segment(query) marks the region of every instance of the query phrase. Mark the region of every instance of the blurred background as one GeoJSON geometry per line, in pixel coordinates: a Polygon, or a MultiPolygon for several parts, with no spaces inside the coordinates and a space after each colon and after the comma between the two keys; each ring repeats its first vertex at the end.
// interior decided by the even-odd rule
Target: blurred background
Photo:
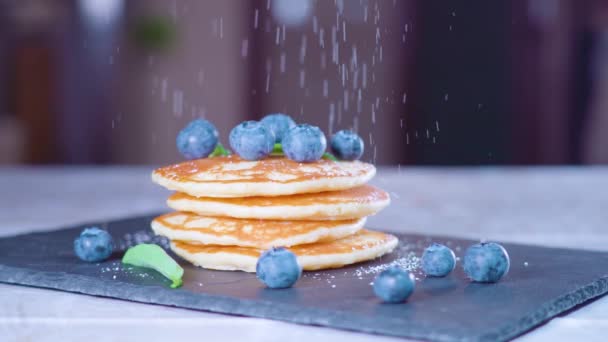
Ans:
{"type": "Polygon", "coordinates": [[[346,128],[356,129],[366,142],[365,159],[379,164],[408,165],[561,164],[608,163],[608,35],[608,2],[603,0],[478,0],[456,1],[424,0],[207,0],[0,0],[0,164],[43,164],[168,163],[181,160],[175,148],[175,135],[188,121],[201,116],[216,123],[225,144],[230,129],[241,120],[258,119],[268,113],[285,112],[299,121],[319,125],[328,134],[346,128]]]}

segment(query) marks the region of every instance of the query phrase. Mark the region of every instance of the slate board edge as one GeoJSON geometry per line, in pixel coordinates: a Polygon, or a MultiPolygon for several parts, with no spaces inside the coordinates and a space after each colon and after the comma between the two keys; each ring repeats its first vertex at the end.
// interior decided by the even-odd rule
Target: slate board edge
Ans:
{"type": "Polygon", "coordinates": [[[218,313],[271,319],[299,324],[319,326],[358,332],[445,342],[462,341],[504,341],[520,336],[553,317],[585,302],[608,292],[608,277],[603,277],[581,288],[559,297],[545,304],[519,319],[518,323],[500,327],[494,331],[485,332],[478,336],[456,336],[451,333],[442,333],[432,329],[420,328],[415,331],[402,331],[392,326],[399,323],[388,320],[376,321],[372,326],[367,318],[350,315],[345,320],[339,312],[310,308],[292,307],[284,304],[282,309],[269,302],[245,300],[227,297],[198,294],[199,301],[192,303],[190,298],[185,297],[180,300],[182,292],[158,286],[149,286],[146,296],[137,295],[137,291],[141,286],[123,282],[125,292],[118,294],[107,289],[105,285],[109,281],[101,281],[90,277],[70,274],[71,278],[75,277],[79,280],[57,278],[64,273],[56,272],[38,272],[19,268],[0,265],[0,281],[5,283],[66,291],[76,293],[150,304],[163,305],[218,313]],[[32,281],[32,277],[51,277],[51,282],[41,285],[39,281],[32,281]],[[95,291],[83,291],[80,286],[72,285],[93,282],[98,286],[86,287],[95,291]],[[151,303],[146,299],[152,297],[157,299],[156,303],[151,303]],[[320,320],[316,317],[333,317],[320,320]]]}
{"type": "MultiPolygon", "coordinates": [[[[446,342],[459,341],[504,341],[520,336],[547,321],[551,318],[608,292],[608,276],[603,277],[574,291],[547,302],[538,309],[526,314],[514,324],[509,324],[491,331],[484,332],[476,336],[455,336],[453,332],[449,335],[438,333],[430,334],[424,329],[419,329],[415,332],[410,331],[390,330],[393,323],[385,321],[383,325],[370,327],[369,320],[358,318],[357,323],[353,323],[353,314],[346,320],[340,318],[340,312],[308,308],[304,310],[300,307],[290,312],[291,316],[286,317],[285,312],[278,310],[269,302],[243,300],[225,296],[210,296],[197,293],[201,300],[207,301],[205,306],[198,306],[185,303],[177,303],[173,300],[151,302],[145,298],[138,298],[106,292],[99,286],[96,291],[83,291],[69,284],[63,287],[56,284],[41,285],[37,283],[6,275],[19,273],[25,277],[40,276],[41,272],[37,272],[20,268],[0,265],[0,282],[17,285],[59,290],[69,292],[149,304],[163,305],[226,314],[272,319],[292,323],[325,327],[359,332],[446,342]],[[316,321],[310,317],[316,313],[321,314],[331,314],[335,319],[316,321]],[[263,304],[265,313],[261,314],[254,312],[263,304]],[[216,308],[208,303],[222,306],[216,308]],[[294,311],[299,314],[293,315],[294,311]]],[[[33,235],[45,234],[63,230],[75,229],[93,225],[107,225],[115,222],[144,220],[149,221],[159,213],[150,214],[127,217],[89,223],[73,224],[67,227],[25,233],[9,236],[0,237],[0,239],[7,239],[33,235]]],[[[167,290],[172,297],[177,291],[160,286],[149,286],[157,294],[167,295],[167,290]]],[[[516,244],[522,246],[561,250],[578,250],[576,249],[538,246],[534,245],[516,244]]],[[[451,238],[459,240],[467,238],[459,237],[422,235],[416,234],[422,237],[451,238]]],[[[57,275],[66,274],[62,272],[46,272],[53,280],[57,281],[57,275]]],[[[70,274],[71,277],[78,277],[85,281],[94,281],[89,277],[70,274]]],[[[134,289],[142,286],[126,283],[121,284],[134,289]]],[[[96,286],[106,282],[95,279],[96,286]]],[[[597,253],[602,252],[585,250],[586,252],[597,253]]]]}
{"type": "Polygon", "coordinates": [[[62,272],[40,272],[10,266],[0,265],[0,282],[9,284],[56,290],[67,292],[149,304],[161,305],[217,313],[269,319],[304,325],[310,325],[356,332],[442,342],[471,341],[478,341],[479,337],[465,336],[455,336],[453,332],[439,333],[436,327],[432,329],[424,327],[415,330],[403,331],[398,329],[400,322],[391,320],[375,321],[372,327],[368,318],[349,314],[347,319],[342,317],[342,312],[292,306],[287,304],[282,304],[285,310],[270,302],[238,299],[225,296],[209,295],[197,293],[198,301],[192,304],[191,297],[184,297],[180,300],[181,295],[187,293],[181,291],[158,286],[149,286],[147,296],[141,296],[137,292],[142,286],[122,282],[125,290],[119,294],[108,290],[105,285],[111,283],[115,286],[115,281],[101,280],[86,276],[70,274],[71,279],[61,279],[62,272]],[[95,291],[83,291],[80,286],[73,286],[77,284],[89,283],[96,286],[84,286],[95,291]],[[50,282],[41,285],[39,280],[31,280],[42,276],[49,278],[50,282]],[[154,297],[156,302],[149,302],[149,297],[154,297]],[[319,317],[334,317],[329,319],[316,319],[319,317]]]}
{"type": "Polygon", "coordinates": [[[506,341],[522,335],[539,326],[543,323],[577,306],[608,293],[608,276],[604,276],[576,290],[558,297],[551,301],[545,303],[538,309],[530,312],[519,319],[517,324],[510,324],[502,327],[493,332],[487,333],[480,336],[480,341],[506,341]]]}

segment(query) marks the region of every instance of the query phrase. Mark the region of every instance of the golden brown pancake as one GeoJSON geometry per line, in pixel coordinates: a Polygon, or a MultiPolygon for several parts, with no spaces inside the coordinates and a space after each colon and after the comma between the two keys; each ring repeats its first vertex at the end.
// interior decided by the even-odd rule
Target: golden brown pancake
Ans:
{"type": "MultiPolygon", "coordinates": [[[[392,235],[363,229],[350,236],[337,240],[290,247],[289,250],[296,254],[298,261],[304,270],[316,270],[341,267],[347,265],[373,259],[391,252],[398,244],[397,238],[392,235]]],[[[254,272],[257,261],[263,250],[255,248],[228,246],[195,245],[180,241],[172,241],[171,247],[174,252],[186,260],[200,267],[221,270],[240,270],[248,272],[254,272]]]]}
{"type": "Polygon", "coordinates": [[[241,218],[287,220],[340,220],[360,218],[375,214],[390,203],[390,197],[385,191],[369,185],[365,185],[345,190],[328,192],[270,197],[217,198],[205,197],[195,197],[182,193],[176,193],[168,199],[168,206],[179,211],[193,212],[202,215],[241,218]]]}
{"type": "Polygon", "coordinates": [[[336,162],[324,159],[309,163],[300,163],[281,157],[270,157],[257,161],[250,161],[242,160],[237,156],[207,158],[189,161],[157,169],[152,174],[153,181],[169,189],[185,193],[197,197],[218,197],[222,198],[264,196],[277,196],[328,191],[343,190],[363,185],[375,175],[375,167],[370,164],[357,161],[348,162],[344,161],[336,162]]]}
{"type": "Polygon", "coordinates": [[[275,246],[291,246],[322,241],[330,241],[345,237],[353,234],[362,228],[365,222],[365,218],[359,219],[335,221],[289,221],[242,219],[200,216],[195,214],[178,212],[159,216],[152,221],[152,228],[155,233],[166,237],[172,240],[179,240],[194,244],[217,245],[227,245],[251,247],[266,249],[275,246]]]}

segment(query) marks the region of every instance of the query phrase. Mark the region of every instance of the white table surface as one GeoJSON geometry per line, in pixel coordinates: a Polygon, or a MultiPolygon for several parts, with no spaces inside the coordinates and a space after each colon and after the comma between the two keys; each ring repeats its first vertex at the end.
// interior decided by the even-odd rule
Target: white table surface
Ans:
{"type": "MultiPolygon", "coordinates": [[[[369,226],[393,230],[544,245],[608,251],[608,168],[458,168],[430,169],[418,168],[380,169],[373,183],[389,191],[393,197],[391,206],[369,220],[369,226]]],[[[0,341],[80,341],[86,339],[112,341],[181,341],[185,338],[207,341],[223,340],[274,341],[359,341],[395,339],[253,318],[236,317],[31,288],[0,284],[0,341]]],[[[168,192],[151,183],[148,176],[152,167],[48,168],[0,168],[0,236],[52,229],[66,225],[131,216],[166,210],[164,202],[168,192]]],[[[608,297],[604,297],[566,316],[555,319],[519,339],[523,341],[606,341],[608,331],[608,297]]]]}

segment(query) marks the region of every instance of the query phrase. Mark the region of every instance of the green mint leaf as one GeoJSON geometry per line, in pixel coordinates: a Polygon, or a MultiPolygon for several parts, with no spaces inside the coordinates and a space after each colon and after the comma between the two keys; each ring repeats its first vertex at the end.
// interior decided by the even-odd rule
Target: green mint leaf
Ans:
{"type": "MultiPolygon", "coordinates": [[[[273,149],[271,153],[271,156],[284,156],[284,154],[281,143],[275,143],[273,149]]],[[[325,159],[334,161],[338,161],[338,159],[332,154],[328,152],[327,152],[323,154],[322,158],[325,159]]]]}
{"type": "Polygon", "coordinates": [[[322,157],[323,159],[332,160],[330,161],[335,161],[337,162],[338,160],[334,155],[328,152],[325,152],[322,157]]]}
{"type": "Polygon", "coordinates": [[[155,244],[139,244],[129,248],[124,255],[122,259],[122,263],[139,267],[150,268],[155,270],[172,281],[171,288],[176,288],[182,285],[182,278],[184,271],[182,267],[174,260],[159,246],[155,244]]]}
{"type": "Polygon", "coordinates": [[[283,156],[284,154],[281,143],[275,143],[273,149],[271,153],[272,156],[283,156]]]}
{"type": "Polygon", "coordinates": [[[209,157],[226,156],[228,156],[232,153],[224,147],[221,143],[218,143],[215,148],[213,152],[209,155],[209,157]]]}

